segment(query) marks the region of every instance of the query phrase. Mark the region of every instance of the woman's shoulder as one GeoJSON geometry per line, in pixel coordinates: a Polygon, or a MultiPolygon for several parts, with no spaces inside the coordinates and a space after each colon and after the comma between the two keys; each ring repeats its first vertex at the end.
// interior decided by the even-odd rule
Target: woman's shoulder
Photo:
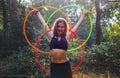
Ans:
{"type": "Polygon", "coordinates": [[[52,39],[54,34],[53,35],[53,31],[49,31],[51,32],[48,32],[49,39],[51,40],[52,39]]]}
{"type": "Polygon", "coordinates": [[[70,34],[72,33],[68,32],[67,31],[66,36],[67,41],[69,41],[70,38],[70,34]]]}
{"type": "Polygon", "coordinates": [[[69,36],[70,34],[69,30],[66,34],[66,36],[69,36]]]}

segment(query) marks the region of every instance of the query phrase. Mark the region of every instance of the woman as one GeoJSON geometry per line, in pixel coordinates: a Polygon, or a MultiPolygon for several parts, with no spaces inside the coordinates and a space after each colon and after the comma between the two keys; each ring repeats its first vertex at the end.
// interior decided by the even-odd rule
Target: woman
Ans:
{"type": "MultiPolygon", "coordinates": [[[[68,41],[70,40],[70,36],[71,32],[70,33],[68,24],[64,18],[59,18],[55,20],[52,30],[53,28],[53,31],[51,31],[47,34],[50,40],[51,57],[50,71],[51,75],[50,73],[50,78],[72,78],[72,73],[69,61],[69,57],[68,59],[67,54],[66,52],[68,47],[68,41]]],[[[80,26],[84,18],[87,14],[88,12],[84,13],[83,13],[80,18],[79,20],[72,30],[72,31],[76,32],[80,26]]],[[[33,8],[30,8],[30,10],[33,10],[31,11],[36,12],[39,19],[42,24],[43,27],[45,27],[45,23],[46,25],[45,21],[40,12],[33,8]]],[[[49,26],[48,28],[47,26],[46,31],[49,30],[49,26]]]]}

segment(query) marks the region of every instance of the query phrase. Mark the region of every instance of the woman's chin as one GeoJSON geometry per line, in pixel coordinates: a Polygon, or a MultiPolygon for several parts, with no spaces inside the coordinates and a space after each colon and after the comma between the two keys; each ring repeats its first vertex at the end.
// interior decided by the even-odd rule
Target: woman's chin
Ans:
{"type": "Polygon", "coordinates": [[[58,32],[58,35],[62,35],[63,33],[62,32],[58,32]]]}

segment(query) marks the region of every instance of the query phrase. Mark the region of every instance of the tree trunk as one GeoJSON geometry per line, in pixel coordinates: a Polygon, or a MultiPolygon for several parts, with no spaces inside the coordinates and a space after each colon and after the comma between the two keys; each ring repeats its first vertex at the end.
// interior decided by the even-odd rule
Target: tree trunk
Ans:
{"type": "Polygon", "coordinates": [[[3,28],[6,29],[8,28],[7,23],[8,25],[8,18],[7,11],[6,7],[5,2],[4,0],[1,0],[2,9],[3,13],[3,28]]]}
{"type": "Polygon", "coordinates": [[[102,32],[100,23],[101,11],[99,5],[100,0],[95,0],[95,6],[97,15],[96,18],[96,40],[95,44],[98,45],[100,44],[102,37],[102,32]]]}

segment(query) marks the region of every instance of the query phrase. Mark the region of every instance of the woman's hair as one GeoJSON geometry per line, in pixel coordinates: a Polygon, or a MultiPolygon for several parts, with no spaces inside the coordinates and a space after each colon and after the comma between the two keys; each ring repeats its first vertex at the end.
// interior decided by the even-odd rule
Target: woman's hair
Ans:
{"type": "Polygon", "coordinates": [[[62,37],[65,37],[67,32],[69,29],[69,27],[67,21],[63,18],[59,18],[57,19],[56,19],[53,25],[53,29],[52,27],[54,35],[54,36],[58,36],[57,30],[58,26],[58,23],[64,22],[63,23],[65,27],[65,30],[63,34],[62,33],[62,37]]]}

